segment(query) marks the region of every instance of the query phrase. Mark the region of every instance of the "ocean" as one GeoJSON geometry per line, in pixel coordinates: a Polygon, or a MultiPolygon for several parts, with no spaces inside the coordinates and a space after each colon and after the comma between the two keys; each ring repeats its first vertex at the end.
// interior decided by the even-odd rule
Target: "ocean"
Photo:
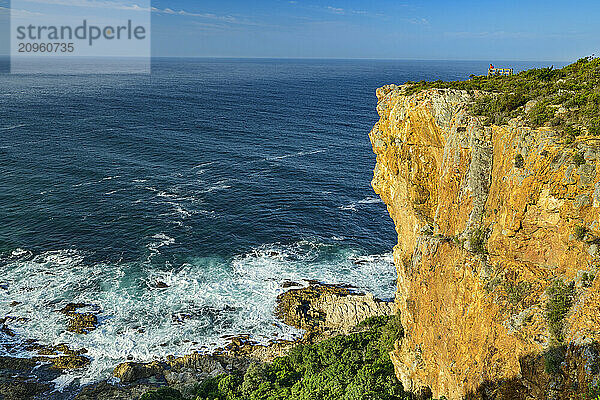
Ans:
{"type": "MultiPolygon", "coordinates": [[[[18,344],[29,338],[44,344],[66,343],[73,348],[86,348],[92,361],[89,367],[62,380],[86,383],[110,376],[113,367],[126,360],[145,361],[169,355],[183,355],[195,351],[210,351],[226,343],[226,335],[249,334],[259,342],[297,337],[300,332],[277,321],[272,311],[286,280],[305,285],[308,280],[348,284],[386,299],[394,298],[396,276],[391,254],[398,237],[386,208],[370,187],[375,158],[367,135],[377,119],[375,89],[385,84],[411,80],[464,79],[487,71],[488,62],[433,61],[154,59],[151,75],[0,75],[0,317],[12,316],[7,325],[17,336],[0,332],[0,355],[29,356],[18,344]],[[85,303],[99,318],[98,328],[85,335],[66,331],[66,317],[57,311],[70,302],[85,303]]],[[[509,63],[517,70],[552,63],[509,63]]]]}

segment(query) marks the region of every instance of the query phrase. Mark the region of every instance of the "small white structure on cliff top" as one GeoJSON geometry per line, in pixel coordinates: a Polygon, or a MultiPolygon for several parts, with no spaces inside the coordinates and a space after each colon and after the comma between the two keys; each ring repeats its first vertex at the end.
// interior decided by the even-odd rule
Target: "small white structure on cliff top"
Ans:
{"type": "Polygon", "coordinates": [[[511,68],[497,68],[492,65],[494,64],[490,64],[490,66],[488,70],[488,76],[495,76],[502,75],[509,76],[513,75],[513,69],[511,68]]]}

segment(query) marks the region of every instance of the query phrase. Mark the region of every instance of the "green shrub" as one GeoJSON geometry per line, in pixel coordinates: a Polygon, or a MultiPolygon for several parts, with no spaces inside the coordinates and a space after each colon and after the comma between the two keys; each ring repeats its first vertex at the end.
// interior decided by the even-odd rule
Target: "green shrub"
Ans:
{"type": "Polygon", "coordinates": [[[525,164],[524,163],[524,157],[519,153],[517,153],[514,158],[514,166],[517,168],[523,168],[525,164]]]}
{"type": "Polygon", "coordinates": [[[528,292],[530,288],[530,284],[524,281],[518,283],[506,282],[504,285],[507,294],[508,300],[512,305],[517,305],[526,297],[528,292]]]}
{"type": "Polygon", "coordinates": [[[585,226],[577,225],[574,229],[574,235],[575,239],[581,241],[585,240],[586,237],[589,231],[585,226]]]}
{"type": "Polygon", "coordinates": [[[183,400],[183,396],[178,390],[168,387],[160,387],[162,388],[145,393],[139,400],[183,400]]]}
{"type": "Polygon", "coordinates": [[[564,361],[565,355],[565,346],[554,346],[547,349],[544,353],[544,364],[546,373],[552,375],[556,375],[560,373],[560,364],[564,361]]]}
{"type": "Polygon", "coordinates": [[[572,160],[575,165],[578,166],[585,164],[585,159],[582,154],[577,152],[572,156],[572,160]]]}
{"type": "Polygon", "coordinates": [[[486,254],[487,252],[485,245],[486,243],[486,231],[480,228],[476,228],[471,234],[470,237],[470,241],[471,249],[474,253],[481,254],[486,254]]]}
{"type": "Polygon", "coordinates": [[[574,283],[565,284],[563,280],[559,279],[547,288],[548,299],[545,312],[546,318],[551,336],[558,342],[562,342],[563,338],[563,333],[564,319],[572,305],[574,290],[574,283]]]}
{"type": "Polygon", "coordinates": [[[587,125],[589,131],[591,135],[599,136],[600,134],[600,119],[598,118],[591,118],[587,125]]]}
{"type": "Polygon", "coordinates": [[[204,381],[196,390],[197,400],[315,400],[319,399],[362,400],[383,400],[404,399],[406,395],[403,391],[401,383],[396,378],[389,354],[395,342],[402,338],[402,329],[398,316],[369,318],[359,325],[361,331],[344,336],[338,336],[313,345],[299,345],[292,349],[287,356],[277,358],[271,363],[252,365],[243,376],[237,375],[225,375],[204,381]]]}
{"type": "Polygon", "coordinates": [[[527,119],[532,126],[541,126],[549,122],[554,126],[564,126],[566,142],[572,142],[580,133],[566,127],[579,126],[585,127],[591,135],[600,135],[600,59],[591,57],[585,57],[561,69],[545,68],[527,70],[512,76],[473,76],[466,81],[443,82],[407,82],[411,84],[406,90],[408,94],[431,88],[445,88],[466,90],[472,93],[476,90],[488,93],[475,100],[471,106],[471,112],[475,115],[481,116],[486,124],[504,124],[511,118],[520,116],[527,119]],[[523,105],[534,99],[537,103],[526,114],[523,105]],[[559,117],[555,116],[556,107],[550,105],[563,107],[567,110],[559,117]]]}
{"type": "Polygon", "coordinates": [[[564,131],[567,136],[568,135],[575,137],[581,135],[581,130],[571,125],[569,125],[564,128],[564,131]]]}
{"type": "Polygon", "coordinates": [[[600,383],[595,382],[597,383],[590,383],[588,387],[588,392],[586,397],[583,398],[586,400],[600,400],[600,383]]]}
{"type": "Polygon", "coordinates": [[[586,272],[583,272],[582,277],[582,286],[584,287],[588,287],[592,286],[593,282],[595,278],[595,274],[586,272]]]}
{"type": "Polygon", "coordinates": [[[539,101],[534,107],[532,107],[528,114],[528,118],[531,124],[535,127],[542,126],[551,119],[554,115],[553,109],[549,107],[545,104],[539,101]]]}

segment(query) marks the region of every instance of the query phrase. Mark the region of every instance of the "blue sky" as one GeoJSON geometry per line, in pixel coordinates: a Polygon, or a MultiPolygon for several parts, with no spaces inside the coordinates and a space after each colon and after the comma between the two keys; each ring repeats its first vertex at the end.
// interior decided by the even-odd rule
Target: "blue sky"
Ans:
{"type": "MultiPolygon", "coordinates": [[[[573,1],[533,0],[510,1],[432,0],[381,0],[377,1],[337,0],[324,1],[304,0],[153,0],[152,5],[152,51],[155,56],[240,57],[436,59],[485,60],[536,60],[569,61],[594,53],[600,53],[600,25],[596,21],[600,15],[600,0],[573,1]]],[[[136,5],[136,0],[60,0],[66,2],[96,2],[121,5],[115,8],[115,13],[123,4],[136,5]]],[[[36,5],[58,0],[27,0],[34,11],[36,5]]],[[[7,6],[9,0],[0,0],[0,7],[7,6]]]]}
{"type": "Polygon", "coordinates": [[[155,0],[152,4],[156,9],[153,16],[153,49],[155,55],[179,55],[253,57],[304,57],[424,59],[571,60],[597,52],[600,45],[600,1],[531,1],[411,0],[348,1],[272,0],[254,1],[220,0],[197,1],[187,0],[155,0]],[[157,11],[166,9],[184,13],[174,14],[157,11]]]}

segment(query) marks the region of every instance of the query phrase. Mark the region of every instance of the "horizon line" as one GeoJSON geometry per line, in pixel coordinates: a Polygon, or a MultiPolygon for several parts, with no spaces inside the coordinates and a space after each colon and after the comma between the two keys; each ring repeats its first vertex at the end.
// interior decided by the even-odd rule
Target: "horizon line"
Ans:
{"type": "Polygon", "coordinates": [[[572,60],[558,60],[560,59],[552,60],[530,59],[526,60],[520,59],[461,59],[457,58],[453,59],[437,58],[386,58],[364,57],[307,57],[267,56],[198,56],[194,55],[160,56],[157,55],[150,58],[183,58],[206,59],[246,59],[250,60],[254,59],[289,60],[339,60],[392,61],[462,61],[483,62],[496,61],[519,62],[574,62],[578,59],[572,60]]]}
{"type": "MultiPolygon", "coordinates": [[[[158,55],[149,57],[152,59],[212,59],[235,60],[330,60],[334,61],[337,60],[342,61],[346,60],[353,61],[441,61],[474,62],[550,62],[571,63],[577,61],[577,59],[562,60],[558,59],[554,60],[530,59],[462,59],[456,58],[452,59],[438,58],[385,58],[363,57],[288,57],[284,56],[280,57],[268,56],[209,56],[187,55],[158,55]]],[[[84,58],[145,58],[147,57],[117,56],[112,56],[108,57],[100,56],[85,56],[84,58]]],[[[0,58],[10,58],[12,54],[0,54],[0,58]]],[[[56,58],[63,58],[60,55],[56,58]]],[[[41,58],[46,56],[39,56],[41,58]]]]}

